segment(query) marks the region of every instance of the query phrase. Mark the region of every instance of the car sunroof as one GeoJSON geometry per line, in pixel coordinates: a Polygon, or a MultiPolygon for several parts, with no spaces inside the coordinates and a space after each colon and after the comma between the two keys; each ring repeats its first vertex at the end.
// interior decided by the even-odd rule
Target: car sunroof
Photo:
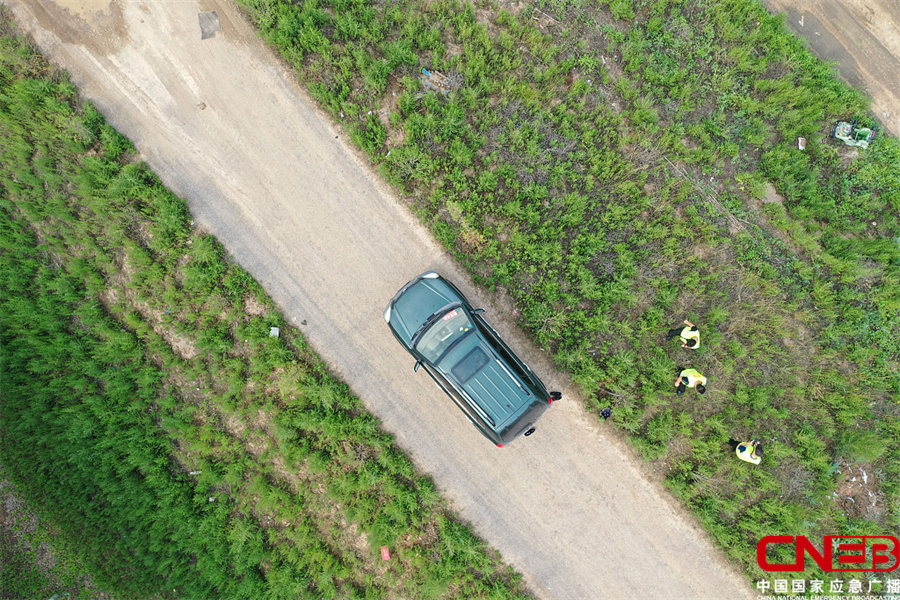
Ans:
{"type": "Polygon", "coordinates": [[[480,346],[476,346],[461,359],[457,364],[452,367],[451,371],[454,377],[463,385],[466,383],[486,365],[490,360],[480,346]]]}

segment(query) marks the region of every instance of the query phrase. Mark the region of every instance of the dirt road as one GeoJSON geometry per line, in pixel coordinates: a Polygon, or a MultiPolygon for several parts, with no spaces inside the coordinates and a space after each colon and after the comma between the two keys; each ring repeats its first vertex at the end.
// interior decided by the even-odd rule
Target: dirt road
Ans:
{"type": "Polygon", "coordinates": [[[887,130],[895,136],[900,136],[900,0],[762,0],[770,12],[785,13],[789,27],[807,40],[810,48],[823,60],[835,63],[845,81],[869,94],[873,98],[872,111],[887,130]]]}
{"type": "Polygon", "coordinates": [[[387,300],[410,278],[430,268],[445,273],[483,306],[501,334],[508,336],[554,389],[566,386],[550,372],[547,359],[516,336],[501,307],[486,301],[426,233],[351,153],[339,134],[311,106],[304,94],[228,2],[211,0],[146,1],[134,0],[4,0],[50,59],[67,69],[84,94],[92,99],[113,125],[133,140],[145,160],[175,192],[187,198],[197,223],[218,237],[241,264],[263,284],[293,322],[300,325],[310,341],[454,502],[455,509],[521,573],[532,590],[542,598],[738,599],[752,596],[749,586],[710,544],[706,535],[666,495],[642,477],[637,463],[609,431],[584,414],[575,400],[559,402],[542,421],[536,435],[499,450],[485,441],[422,371],[413,374],[412,362],[389,333],[380,316],[387,300]]]}

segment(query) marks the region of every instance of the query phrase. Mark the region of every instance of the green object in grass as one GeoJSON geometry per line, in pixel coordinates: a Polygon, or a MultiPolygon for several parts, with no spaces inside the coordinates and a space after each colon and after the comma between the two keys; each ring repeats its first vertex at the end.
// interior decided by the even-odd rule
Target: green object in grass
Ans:
{"type": "Polygon", "coordinates": [[[836,123],[832,130],[831,136],[843,141],[847,145],[864,148],[868,148],[869,144],[876,138],[876,130],[873,128],[860,128],[856,126],[856,119],[852,122],[840,121],[836,123]]]}

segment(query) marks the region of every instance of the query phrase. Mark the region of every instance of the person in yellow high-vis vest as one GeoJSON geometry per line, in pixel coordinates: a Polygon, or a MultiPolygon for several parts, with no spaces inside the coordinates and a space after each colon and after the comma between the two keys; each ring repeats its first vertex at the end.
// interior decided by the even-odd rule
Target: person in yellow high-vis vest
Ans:
{"type": "Polygon", "coordinates": [[[740,459],[757,465],[760,464],[763,453],[763,446],[757,438],[749,442],[738,443],[735,448],[736,454],[740,459]]]}
{"type": "Polygon", "coordinates": [[[692,323],[687,320],[683,320],[684,326],[669,330],[666,339],[669,340],[677,336],[680,338],[681,344],[684,348],[698,349],[700,344],[700,333],[698,328],[692,323]]]}
{"type": "Polygon", "coordinates": [[[676,392],[679,396],[685,392],[687,388],[695,388],[699,394],[704,394],[706,390],[705,386],[708,379],[696,370],[692,369],[682,369],[678,377],[675,382],[676,392]]]}

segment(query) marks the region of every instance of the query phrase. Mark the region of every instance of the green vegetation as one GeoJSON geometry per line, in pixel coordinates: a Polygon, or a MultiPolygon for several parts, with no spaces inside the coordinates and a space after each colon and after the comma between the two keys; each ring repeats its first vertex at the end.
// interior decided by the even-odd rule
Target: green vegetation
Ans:
{"type": "MultiPolygon", "coordinates": [[[[613,419],[643,454],[666,471],[666,482],[753,580],[769,577],[756,566],[754,546],[763,535],[882,534],[900,523],[900,170],[900,144],[886,135],[862,153],[826,137],[833,121],[857,117],[870,126],[867,99],[841,82],[755,0],[542,0],[534,5],[410,0],[377,4],[346,0],[241,0],[263,34],[295,66],[316,99],[338,119],[427,224],[485,286],[505,288],[515,300],[522,324],[579,384],[593,410],[614,405],[613,419]],[[709,377],[708,394],[676,400],[672,386],[678,367],[689,361],[709,377]],[[704,343],[698,352],[660,344],[664,331],[686,317],[701,327],[704,343]],[[731,438],[762,438],[767,452],[760,468],[736,460],[726,442],[731,438]],[[874,474],[870,490],[849,487],[845,472],[861,465],[874,474]],[[431,91],[420,82],[422,68],[445,75],[445,90],[431,91]],[[804,152],[797,147],[798,135],[810,140],[804,152]]],[[[811,568],[806,575],[829,580],[830,576],[811,568]]]]}
{"type": "Polygon", "coordinates": [[[12,600],[46,598],[64,594],[71,600],[87,600],[104,597],[91,583],[90,573],[77,561],[77,551],[68,545],[30,512],[20,496],[16,492],[14,485],[3,479],[4,475],[0,469],[0,598],[12,600]]]}
{"type": "MultiPolygon", "coordinates": [[[[6,9],[0,10],[0,334],[3,401],[0,405],[0,449],[4,471],[57,535],[60,545],[75,548],[99,587],[118,597],[261,598],[528,598],[518,576],[449,513],[431,481],[421,476],[347,387],[332,376],[247,273],[232,263],[214,238],[191,229],[187,209],[135,157],[130,143],[109,126],[92,106],[79,102],[74,86],[12,32],[6,9]],[[382,562],[378,551],[388,545],[393,558],[382,562]]],[[[41,594],[48,584],[25,560],[4,565],[3,574],[23,578],[19,593],[41,594]]]]}

